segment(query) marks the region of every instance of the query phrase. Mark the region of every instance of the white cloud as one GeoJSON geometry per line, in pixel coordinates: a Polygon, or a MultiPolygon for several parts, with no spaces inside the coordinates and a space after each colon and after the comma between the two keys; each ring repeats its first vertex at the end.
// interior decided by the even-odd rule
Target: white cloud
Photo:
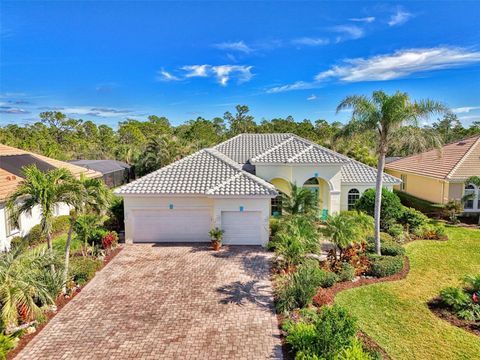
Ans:
{"type": "Polygon", "coordinates": [[[374,22],[376,18],[372,16],[368,17],[358,18],[351,18],[348,20],[355,22],[359,22],[370,23],[374,22]]]}
{"type": "Polygon", "coordinates": [[[181,69],[188,72],[184,76],[188,78],[191,77],[207,77],[207,71],[210,66],[210,65],[205,64],[203,65],[193,65],[183,66],[181,69]]]}
{"type": "Polygon", "coordinates": [[[235,75],[239,83],[247,82],[254,76],[251,72],[252,66],[228,65],[222,65],[220,66],[214,66],[211,68],[218,81],[222,86],[226,86],[230,78],[230,76],[235,75]]]}
{"type": "Polygon", "coordinates": [[[340,34],[340,35],[336,37],[336,43],[348,40],[353,40],[361,38],[365,35],[365,31],[361,27],[354,25],[339,25],[331,28],[332,31],[340,34]]]}
{"type": "Polygon", "coordinates": [[[253,49],[247,45],[244,41],[240,41],[236,42],[226,42],[214,44],[214,48],[215,47],[222,50],[228,50],[241,52],[245,53],[249,53],[253,51],[253,49]]]}
{"type": "Polygon", "coordinates": [[[413,17],[413,14],[410,13],[400,9],[398,9],[396,13],[392,15],[391,16],[389,22],[388,20],[388,25],[390,26],[394,26],[401,25],[405,23],[413,17]]]}
{"type": "Polygon", "coordinates": [[[472,111],[480,109],[480,106],[470,106],[468,107],[463,107],[455,108],[451,109],[453,113],[459,114],[464,113],[468,113],[472,111]]]}
{"type": "Polygon", "coordinates": [[[305,37],[301,37],[303,38],[299,38],[292,40],[293,45],[313,46],[320,46],[329,44],[329,39],[323,38],[305,37]]]}
{"type": "Polygon", "coordinates": [[[384,81],[407,77],[414,74],[437,70],[457,68],[480,62],[480,51],[475,51],[463,48],[443,47],[432,48],[399,50],[391,54],[379,55],[368,58],[363,58],[347,59],[343,61],[343,65],[334,66],[325,71],[318,73],[312,81],[300,81],[290,84],[273,87],[267,90],[268,93],[277,93],[295,90],[318,88],[326,81],[331,80],[339,80],[343,82],[384,81]]]}
{"type": "Polygon", "coordinates": [[[55,111],[60,111],[67,114],[76,115],[83,115],[99,117],[112,117],[125,116],[130,114],[132,112],[129,110],[123,110],[112,108],[105,108],[93,107],[82,106],[78,107],[70,107],[56,108],[55,111]]]}
{"type": "Polygon", "coordinates": [[[181,79],[177,77],[167,71],[166,72],[163,68],[162,70],[158,71],[156,79],[160,81],[177,81],[181,79]]]}
{"type": "Polygon", "coordinates": [[[402,78],[412,74],[428,71],[460,67],[470,64],[480,62],[480,52],[476,51],[472,51],[462,48],[437,47],[433,48],[401,50],[389,55],[380,55],[369,58],[365,58],[347,59],[344,66],[335,66],[328,70],[320,73],[315,78],[316,81],[322,81],[331,78],[336,78],[342,81],[348,82],[371,81],[381,81],[402,78]]]}
{"type": "Polygon", "coordinates": [[[312,101],[317,99],[317,96],[314,94],[310,95],[307,99],[308,101],[312,101]]]}

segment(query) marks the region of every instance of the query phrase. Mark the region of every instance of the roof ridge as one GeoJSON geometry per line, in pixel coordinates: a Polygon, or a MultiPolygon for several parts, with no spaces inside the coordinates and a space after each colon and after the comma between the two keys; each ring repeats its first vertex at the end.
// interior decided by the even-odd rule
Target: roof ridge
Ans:
{"type": "Polygon", "coordinates": [[[232,176],[226,180],[218,184],[206,191],[206,194],[210,195],[214,194],[215,191],[218,190],[226,185],[231,182],[240,177],[242,175],[240,172],[232,176]]]}
{"type": "Polygon", "coordinates": [[[349,161],[353,160],[352,159],[348,157],[333,150],[329,149],[310,140],[299,136],[293,133],[291,135],[300,141],[321,149],[322,150],[330,153],[334,155],[349,161]]]}
{"type": "Polygon", "coordinates": [[[304,149],[299,152],[293,156],[287,159],[287,163],[288,163],[301,156],[310,150],[314,148],[313,144],[311,144],[304,149]]]}
{"type": "MultiPolygon", "coordinates": [[[[479,143],[480,145],[480,135],[478,135],[477,138],[470,147],[461,158],[457,163],[445,177],[446,179],[450,179],[453,174],[463,163],[467,157],[475,148],[479,143]]],[[[470,138],[466,138],[465,140],[468,139],[470,138]]],[[[459,140],[462,141],[464,140],[459,140]]]]}
{"type": "Polygon", "coordinates": [[[292,135],[294,134],[289,134],[289,137],[288,137],[284,140],[260,154],[250,159],[250,161],[256,161],[260,158],[276,150],[294,139],[292,135]]]}
{"type": "Polygon", "coordinates": [[[215,149],[220,146],[230,142],[234,139],[239,137],[243,134],[239,134],[237,135],[232,137],[226,140],[221,142],[213,147],[213,149],[215,149]]]}

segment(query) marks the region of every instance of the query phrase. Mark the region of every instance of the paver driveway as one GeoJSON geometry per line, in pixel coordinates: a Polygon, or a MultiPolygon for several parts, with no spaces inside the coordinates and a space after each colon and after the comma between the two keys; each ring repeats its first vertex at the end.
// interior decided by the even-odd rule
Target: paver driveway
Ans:
{"type": "Polygon", "coordinates": [[[177,246],[143,244],[126,246],[85,288],[82,292],[61,310],[50,322],[18,355],[16,359],[217,359],[277,359],[282,357],[277,320],[274,313],[271,286],[269,279],[269,254],[257,247],[226,247],[219,252],[212,252],[205,246],[177,246]]]}

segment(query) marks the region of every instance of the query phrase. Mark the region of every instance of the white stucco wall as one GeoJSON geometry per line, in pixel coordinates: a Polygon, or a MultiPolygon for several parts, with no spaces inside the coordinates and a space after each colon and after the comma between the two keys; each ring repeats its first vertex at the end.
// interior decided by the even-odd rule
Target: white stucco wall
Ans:
{"type": "Polygon", "coordinates": [[[269,234],[270,198],[226,198],[196,197],[184,197],[180,196],[176,197],[148,196],[124,196],[125,223],[125,238],[127,243],[132,243],[134,239],[134,214],[136,210],[161,209],[168,209],[171,203],[175,209],[209,209],[211,212],[211,219],[212,227],[222,227],[221,220],[221,215],[222,211],[239,211],[242,206],[244,211],[260,211],[261,213],[263,226],[261,236],[263,246],[268,242],[269,234]]]}

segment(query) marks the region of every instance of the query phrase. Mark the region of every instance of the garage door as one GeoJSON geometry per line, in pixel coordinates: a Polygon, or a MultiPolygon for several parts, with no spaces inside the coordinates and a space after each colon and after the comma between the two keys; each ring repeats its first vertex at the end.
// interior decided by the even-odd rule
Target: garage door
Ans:
{"type": "Polygon", "coordinates": [[[133,212],[134,219],[133,220],[134,227],[133,242],[205,242],[209,241],[209,237],[208,233],[211,227],[211,211],[208,209],[196,210],[174,209],[168,210],[137,210],[133,212]]]}
{"type": "Polygon", "coordinates": [[[222,228],[225,231],[224,236],[224,244],[237,245],[262,245],[261,236],[261,213],[252,211],[253,212],[244,211],[246,212],[234,211],[224,211],[221,216],[222,228]]]}

